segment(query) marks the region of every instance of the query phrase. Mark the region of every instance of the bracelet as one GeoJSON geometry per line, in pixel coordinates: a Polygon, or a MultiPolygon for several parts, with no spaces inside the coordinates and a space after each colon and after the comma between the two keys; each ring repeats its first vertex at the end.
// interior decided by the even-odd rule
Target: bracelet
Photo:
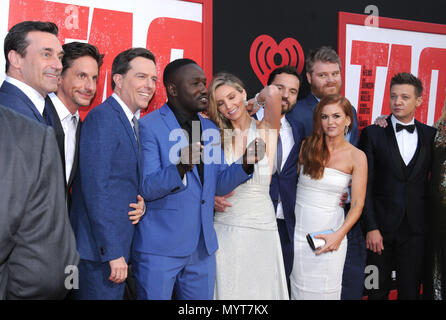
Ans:
{"type": "Polygon", "coordinates": [[[257,99],[259,94],[258,92],[255,96],[254,101],[254,109],[261,108],[259,107],[264,107],[264,103],[262,104],[259,103],[257,99]]]}

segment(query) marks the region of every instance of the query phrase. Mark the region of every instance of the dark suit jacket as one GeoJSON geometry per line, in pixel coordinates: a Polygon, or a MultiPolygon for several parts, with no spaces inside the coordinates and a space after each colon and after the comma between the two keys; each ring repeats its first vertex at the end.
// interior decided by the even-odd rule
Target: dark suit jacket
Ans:
{"type": "MultiPolygon", "coordinates": [[[[38,121],[44,124],[47,124],[45,120],[33,103],[26,95],[22,90],[6,81],[2,81],[4,82],[0,88],[0,100],[1,104],[13,110],[30,118],[38,121]]],[[[53,117],[53,114],[49,114],[51,121],[53,117]]]]}
{"type": "Polygon", "coordinates": [[[401,157],[390,116],[387,118],[388,125],[385,129],[375,125],[367,126],[362,132],[359,147],[365,152],[368,162],[368,171],[367,194],[362,216],[362,221],[366,232],[377,229],[381,232],[391,233],[397,231],[403,219],[407,214],[407,221],[412,232],[422,234],[425,228],[426,190],[431,163],[434,136],[437,130],[415,120],[418,137],[417,161],[410,175],[405,175],[404,163],[401,157]]]}
{"type": "Polygon", "coordinates": [[[64,176],[66,196],[67,200],[68,208],[70,211],[72,201],[70,191],[77,171],[79,160],[79,145],[81,125],[81,121],[79,121],[76,132],[76,137],[75,152],[73,164],[68,183],[66,181],[66,175],[67,175],[65,167],[65,158],[64,141],[65,137],[63,128],[59,117],[56,109],[50,98],[47,98],[48,104],[52,112],[54,125],[53,126],[56,136],[57,143],[59,148],[59,152],[61,157],[62,165],[64,176]]]}
{"type": "Polygon", "coordinates": [[[1,174],[0,215],[0,299],[54,299],[63,298],[66,293],[64,282],[66,277],[65,268],[69,265],[77,265],[79,257],[76,248],[74,236],[70,225],[64,200],[62,180],[62,170],[58,155],[53,129],[42,125],[6,108],[0,107],[0,170],[1,174]]]}
{"type": "Polygon", "coordinates": [[[295,213],[294,215],[296,197],[297,181],[298,178],[297,171],[298,158],[302,141],[304,137],[304,129],[301,124],[290,117],[286,114],[286,118],[289,122],[292,128],[294,140],[294,145],[280,173],[275,172],[271,179],[270,190],[270,195],[274,205],[275,210],[277,211],[278,200],[279,192],[282,205],[283,211],[289,239],[293,242],[294,237],[295,219],[295,213]]]}
{"type": "MultiPolygon", "coordinates": [[[[289,113],[290,118],[294,119],[295,121],[299,122],[303,125],[305,137],[311,135],[313,128],[313,113],[318,101],[314,95],[311,92],[308,96],[303,99],[298,101],[294,107],[289,113]]],[[[351,133],[350,143],[355,146],[358,144],[359,136],[357,117],[356,109],[353,106],[353,125],[350,133],[351,133]]]]}
{"type": "Polygon", "coordinates": [[[89,112],[83,123],[80,138],[79,164],[78,173],[74,180],[72,197],[73,201],[70,215],[70,219],[74,230],[81,259],[99,262],[105,262],[116,259],[122,256],[129,262],[131,244],[135,228],[128,216],[128,212],[132,210],[128,204],[136,202],[139,188],[138,159],[138,147],[134,132],[129,121],[120,105],[113,97],[109,97],[106,101],[89,112]]]}

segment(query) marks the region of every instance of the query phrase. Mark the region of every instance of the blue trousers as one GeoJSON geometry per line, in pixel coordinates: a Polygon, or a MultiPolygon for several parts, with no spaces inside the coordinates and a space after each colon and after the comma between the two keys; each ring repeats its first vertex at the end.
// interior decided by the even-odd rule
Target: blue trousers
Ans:
{"type": "Polygon", "coordinates": [[[124,295],[125,283],[117,284],[108,280],[110,273],[110,267],[108,262],[103,263],[99,262],[85,260],[81,259],[78,266],[79,274],[79,289],[75,289],[71,290],[70,298],[77,300],[122,300],[124,295]]]}
{"type": "Polygon", "coordinates": [[[136,282],[136,295],[138,300],[168,300],[172,298],[173,291],[175,287],[175,297],[180,300],[213,300],[216,268],[215,258],[215,254],[208,255],[201,235],[197,249],[190,255],[183,257],[176,257],[164,256],[134,251],[132,257],[133,270],[136,282]]]}

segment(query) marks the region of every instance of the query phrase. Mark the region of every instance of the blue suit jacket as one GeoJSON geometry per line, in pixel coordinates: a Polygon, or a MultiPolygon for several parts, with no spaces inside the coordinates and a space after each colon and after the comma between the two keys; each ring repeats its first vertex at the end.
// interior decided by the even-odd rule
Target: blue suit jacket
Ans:
{"type": "Polygon", "coordinates": [[[136,228],[133,245],[133,249],[139,252],[175,257],[190,255],[197,247],[201,233],[209,256],[217,250],[217,239],[213,224],[214,196],[229,194],[237,185],[251,178],[245,172],[240,164],[235,163],[230,166],[224,163],[224,155],[221,148],[219,130],[211,120],[200,117],[204,147],[204,185],[202,185],[196,167],[186,173],[187,185],[183,184],[176,166],[181,148],[188,145],[188,140],[181,129],[171,109],[166,105],[150,113],[139,121],[141,148],[141,194],[146,201],[146,212],[136,228]]]}
{"type": "MultiPolygon", "coordinates": [[[[47,125],[45,120],[35,106],[32,101],[28,98],[24,92],[14,85],[4,80],[0,90],[0,100],[1,104],[9,108],[30,118],[38,121],[46,125],[47,125]]],[[[53,116],[52,114],[48,115],[52,118],[53,116]]]]}
{"type": "Polygon", "coordinates": [[[119,104],[113,97],[110,97],[100,105],[91,110],[83,122],[80,139],[79,164],[78,174],[75,179],[73,189],[73,201],[70,218],[77,242],[78,250],[82,259],[93,261],[104,262],[116,259],[122,256],[128,261],[135,227],[128,218],[129,204],[136,202],[139,186],[138,161],[138,148],[134,132],[127,117],[119,104]]]}
{"type": "MultiPolygon", "coordinates": [[[[308,96],[303,99],[298,101],[294,107],[289,113],[290,117],[296,121],[301,123],[304,128],[305,137],[311,135],[313,128],[313,113],[318,101],[314,95],[311,92],[308,96]]],[[[355,146],[358,146],[359,137],[358,124],[357,119],[357,115],[355,107],[353,107],[353,116],[354,116],[350,139],[350,143],[355,146]]]]}
{"type": "Polygon", "coordinates": [[[287,159],[280,173],[275,172],[272,176],[270,187],[270,195],[276,211],[277,211],[278,200],[279,192],[282,205],[283,211],[289,239],[293,242],[294,237],[295,219],[295,212],[294,214],[295,207],[297,183],[298,178],[297,173],[297,167],[299,154],[302,141],[305,138],[303,125],[291,118],[288,113],[285,116],[291,126],[295,143],[289,154],[287,159]]]}

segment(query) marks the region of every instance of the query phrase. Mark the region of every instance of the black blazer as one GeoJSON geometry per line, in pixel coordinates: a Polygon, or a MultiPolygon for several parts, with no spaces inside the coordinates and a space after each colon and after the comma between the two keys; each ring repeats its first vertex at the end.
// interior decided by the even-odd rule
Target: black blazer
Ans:
{"type": "Polygon", "coordinates": [[[54,130],[56,135],[56,139],[58,146],[59,151],[61,158],[64,176],[66,196],[69,211],[71,207],[71,197],[70,190],[72,186],[74,178],[76,174],[78,166],[79,160],[79,141],[80,137],[81,121],[79,121],[76,132],[76,137],[75,152],[73,164],[68,183],[66,183],[66,175],[65,162],[64,139],[64,133],[60,118],[59,117],[54,105],[49,97],[47,97],[47,102],[51,109],[53,114],[54,124],[54,130]]]}
{"type": "Polygon", "coordinates": [[[436,129],[414,120],[418,135],[417,156],[416,161],[409,175],[405,173],[404,163],[400,154],[394,130],[391,121],[391,117],[387,118],[388,125],[385,129],[375,125],[368,126],[362,131],[358,147],[365,152],[368,162],[368,178],[366,199],[361,219],[365,232],[378,229],[382,232],[391,233],[397,231],[405,215],[407,215],[407,221],[412,232],[422,234],[425,230],[425,216],[428,178],[431,166],[433,146],[436,129]]]}

